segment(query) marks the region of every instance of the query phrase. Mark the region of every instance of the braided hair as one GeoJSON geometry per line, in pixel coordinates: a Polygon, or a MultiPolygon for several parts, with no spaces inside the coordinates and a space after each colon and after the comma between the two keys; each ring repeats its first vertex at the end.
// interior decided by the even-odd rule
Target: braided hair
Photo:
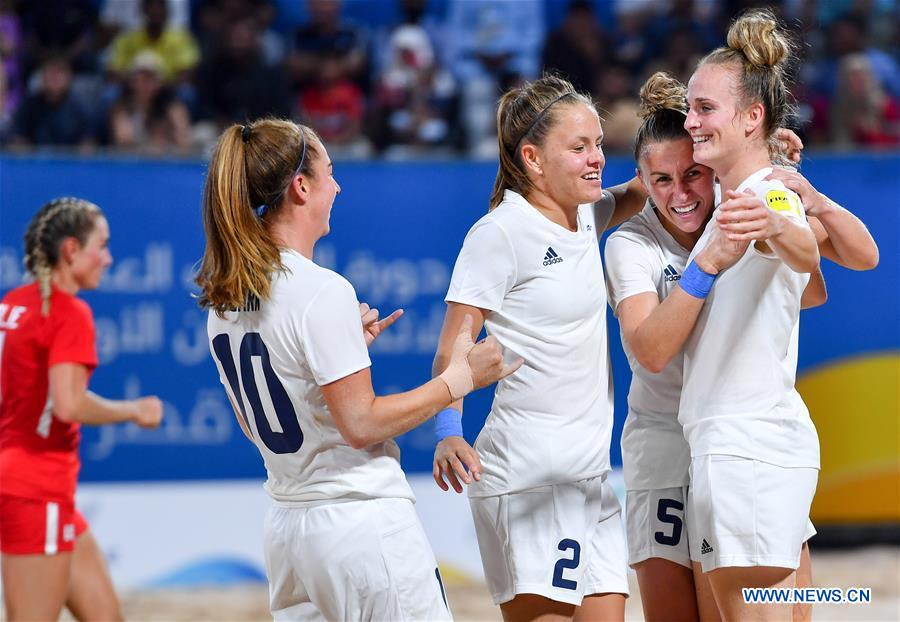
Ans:
{"type": "Polygon", "coordinates": [[[55,199],[45,204],[34,216],[28,226],[24,238],[25,255],[24,264],[27,271],[37,281],[42,300],[42,315],[48,315],[50,306],[52,272],[59,260],[61,243],[67,238],[74,236],[83,246],[94,227],[96,218],[103,214],[98,206],[86,200],[73,197],[64,197],[55,199]]]}

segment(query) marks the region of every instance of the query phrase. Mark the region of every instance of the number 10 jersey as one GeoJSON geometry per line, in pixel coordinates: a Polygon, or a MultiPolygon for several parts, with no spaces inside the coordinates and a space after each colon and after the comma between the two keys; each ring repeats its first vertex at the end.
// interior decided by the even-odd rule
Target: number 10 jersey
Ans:
{"type": "Polygon", "coordinates": [[[285,249],[280,255],[286,271],[273,274],[270,298],[262,301],[249,300],[243,309],[227,312],[221,318],[210,310],[207,327],[210,349],[229,398],[248,427],[263,458],[269,476],[264,488],[276,501],[309,504],[388,497],[415,499],[399,465],[399,448],[392,439],[360,450],[350,447],[337,428],[319,387],[353,374],[371,365],[363,335],[356,292],[346,279],[295,252],[285,249]]]}

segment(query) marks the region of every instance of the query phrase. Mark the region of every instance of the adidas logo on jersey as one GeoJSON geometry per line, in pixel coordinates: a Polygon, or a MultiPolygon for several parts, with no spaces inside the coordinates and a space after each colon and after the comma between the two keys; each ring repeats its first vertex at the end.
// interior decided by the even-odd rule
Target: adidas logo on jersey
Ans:
{"type": "Polygon", "coordinates": [[[558,255],[552,248],[553,247],[548,247],[547,253],[545,255],[543,263],[544,266],[549,266],[553,264],[559,263],[563,261],[563,258],[558,255]]]}
{"type": "Polygon", "coordinates": [[[670,263],[664,270],[665,277],[665,281],[669,282],[676,281],[680,280],[681,276],[673,267],[670,263]]]}
{"type": "Polygon", "coordinates": [[[707,554],[713,552],[713,549],[709,543],[704,539],[703,538],[701,545],[701,554],[707,554]]]}

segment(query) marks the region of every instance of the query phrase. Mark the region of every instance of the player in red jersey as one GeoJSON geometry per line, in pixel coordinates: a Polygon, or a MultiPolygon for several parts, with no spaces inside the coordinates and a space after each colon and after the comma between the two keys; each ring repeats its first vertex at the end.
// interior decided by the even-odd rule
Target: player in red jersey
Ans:
{"type": "Polygon", "coordinates": [[[0,300],[0,552],[4,598],[8,620],[57,620],[64,604],[77,619],[120,620],[122,615],[102,553],[74,503],[79,461],[80,424],[94,425],[132,421],[145,428],[158,427],[162,417],[162,404],[156,396],[126,401],[107,400],[87,391],[88,379],[97,364],[93,318],[89,306],[75,296],[80,289],[95,289],[112,258],[108,248],[109,232],[108,223],[97,206],[81,199],[63,198],[46,203],[33,218],[25,234],[25,267],[36,281],[10,291],[0,300]]]}

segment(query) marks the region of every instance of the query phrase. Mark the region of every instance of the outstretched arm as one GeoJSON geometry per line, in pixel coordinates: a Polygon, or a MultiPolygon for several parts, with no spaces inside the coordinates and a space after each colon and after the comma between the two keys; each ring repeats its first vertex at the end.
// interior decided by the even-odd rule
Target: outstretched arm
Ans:
{"type": "Polygon", "coordinates": [[[368,367],[321,387],[323,395],[339,431],[352,447],[359,449],[393,438],[414,428],[454,401],[459,400],[470,391],[493,383],[515,371],[522,362],[504,366],[501,347],[492,336],[475,345],[471,336],[471,318],[462,322],[453,341],[448,367],[440,375],[410,391],[384,396],[375,396],[368,367]]]}

